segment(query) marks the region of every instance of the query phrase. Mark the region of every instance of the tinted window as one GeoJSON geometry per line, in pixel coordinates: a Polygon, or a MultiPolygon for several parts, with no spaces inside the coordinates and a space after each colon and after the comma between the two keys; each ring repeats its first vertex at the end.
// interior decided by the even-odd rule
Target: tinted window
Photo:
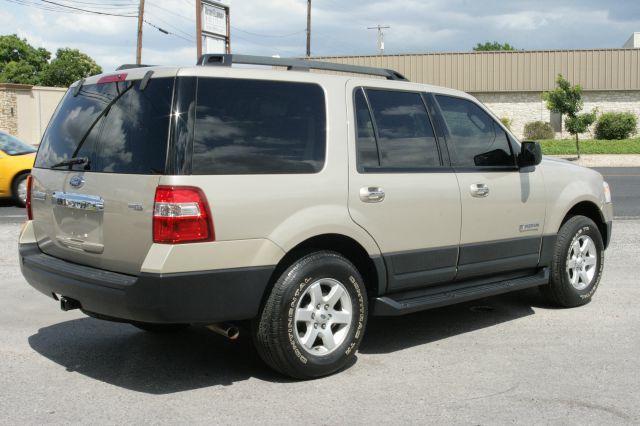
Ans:
{"type": "Polygon", "coordinates": [[[196,174],[264,174],[287,173],[314,173],[320,171],[324,164],[325,153],[326,125],[324,95],[322,89],[314,84],[251,80],[202,78],[198,81],[196,114],[193,149],[192,172],[196,174]]]}
{"type": "Polygon", "coordinates": [[[440,161],[433,130],[421,96],[416,93],[384,90],[370,90],[366,91],[377,128],[381,167],[400,167],[407,168],[440,166],[440,161]]]}
{"type": "Polygon", "coordinates": [[[84,85],[75,97],[71,88],[65,95],[46,131],[36,161],[36,167],[49,168],[61,161],[76,157],[87,157],[91,163],[87,165],[74,165],[71,169],[104,172],[143,174],[163,173],[165,163],[173,85],[174,78],[150,79],[145,90],[140,90],[140,81],[84,85]]]}
{"type": "Polygon", "coordinates": [[[514,162],[506,133],[486,112],[473,102],[464,99],[440,95],[435,95],[445,120],[447,129],[446,135],[451,161],[454,166],[513,166],[514,162]]]}
{"type": "Polygon", "coordinates": [[[355,108],[357,127],[357,149],[358,155],[357,159],[359,167],[375,167],[379,165],[378,151],[375,136],[374,128],[369,109],[365,98],[362,89],[357,89],[355,96],[355,108]]]}

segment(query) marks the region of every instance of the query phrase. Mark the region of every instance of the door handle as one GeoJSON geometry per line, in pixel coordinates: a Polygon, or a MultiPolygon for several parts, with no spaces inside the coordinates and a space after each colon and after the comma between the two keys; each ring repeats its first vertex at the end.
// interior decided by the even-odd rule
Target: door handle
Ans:
{"type": "Polygon", "coordinates": [[[473,197],[477,197],[479,198],[488,196],[490,191],[489,192],[489,188],[486,184],[480,183],[476,183],[478,184],[474,184],[470,185],[470,192],[473,197]]]}
{"type": "Polygon", "coordinates": [[[385,193],[383,189],[379,187],[364,187],[360,189],[360,197],[361,201],[370,203],[374,203],[383,201],[385,197],[385,193]]]}

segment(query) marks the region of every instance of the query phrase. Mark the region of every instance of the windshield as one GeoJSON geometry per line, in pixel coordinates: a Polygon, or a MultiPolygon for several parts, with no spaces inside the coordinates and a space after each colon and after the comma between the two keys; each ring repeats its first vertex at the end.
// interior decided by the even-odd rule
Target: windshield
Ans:
{"type": "Polygon", "coordinates": [[[75,97],[73,88],[66,93],[48,127],[43,138],[35,164],[35,168],[53,168],[64,162],[68,164],[63,170],[80,170],[109,173],[138,174],[159,174],[164,172],[174,78],[158,78],[149,80],[144,89],[140,89],[140,81],[127,81],[99,84],[83,85],[75,97]],[[67,161],[73,159],[82,158],[87,161],[67,161]]]}
{"type": "Polygon", "coordinates": [[[8,134],[0,132],[0,149],[9,156],[21,155],[36,152],[36,149],[31,146],[8,134]]]}

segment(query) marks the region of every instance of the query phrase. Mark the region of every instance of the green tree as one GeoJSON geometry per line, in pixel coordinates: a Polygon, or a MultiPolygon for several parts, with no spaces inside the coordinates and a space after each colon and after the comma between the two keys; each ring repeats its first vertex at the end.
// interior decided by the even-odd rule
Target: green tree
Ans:
{"type": "Polygon", "coordinates": [[[16,34],[0,36],[0,82],[8,83],[31,84],[39,84],[41,71],[47,67],[50,56],[50,52],[43,48],[35,48],[27,43],[27,39],[20,39],[16,34]]]}
{"type": "Polygon", "coordinates": [[[76,49],[63,48],[57,50],[55,59],[43,70],[41,78],[41,84],[49,86],[67,87],[77,80],[93,75],[101,73],[102,69],[92,58],[76,49]]]}
{"type": "Polygon", "coordinates": [[[594,110],[590,113],[579,114],[583,107],[582,95],[582,89],[580,85],[573,85],[559,73],[556,80],[557,87],[553,91],[543,92],[542,96],[546,103],[547,108],[551,111],[568,117],[565,121],[565,126],[569,133],[575,136],[577,157],[580,158],[580,150],[578,134],[586,132],[591,124],[596,120],[596,111],[594,110]]]}
{"type": "Polygon", "coordinates": [[[473,51],[512,51],[517,49],[508,43],[502,44],[496,41],[490,42],[488,41],[484,43],[478,43],[474,48],[473,46],[473,51]]]}

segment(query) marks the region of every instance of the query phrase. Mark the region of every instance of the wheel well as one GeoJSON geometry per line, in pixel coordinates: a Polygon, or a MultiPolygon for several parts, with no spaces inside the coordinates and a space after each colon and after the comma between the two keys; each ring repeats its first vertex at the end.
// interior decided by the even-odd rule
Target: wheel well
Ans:
{"type": "Polygon", "coordinates": [[[29,169],[25,169],[27,170],[23,170],[15,174],[11,182],[10,190],[13,191],[13,187],[17,179],[21,176],[27,174],[29,174],[31,170],[29,169]]]}
{"type": "Polygon", "coordinates": [[[577,204],[570,209],[565,216],[562,222],[563,225],[567,220],[573,216],[580,215],[588,217],[596,223],[604,241],[608,241],[607,228],[606,224],[601,214],[600,210],[593,202],[584,201],[577,204]]]}
{"type": "Polygon", "coordinates": [[[377,269],[368,253],[358,242],[351,238],[338,234],[324,234],[307,239],[290,250],[278,264],[272,275],[269,285],[267,289],[269,292],[275,282],[286,269],[297,260],[310,253],[321,250],[331,250],[339,253],[351,261],[361,274],[364,281],[368,296],[370,297],[379,295],[379,282],[377,269]]]}

